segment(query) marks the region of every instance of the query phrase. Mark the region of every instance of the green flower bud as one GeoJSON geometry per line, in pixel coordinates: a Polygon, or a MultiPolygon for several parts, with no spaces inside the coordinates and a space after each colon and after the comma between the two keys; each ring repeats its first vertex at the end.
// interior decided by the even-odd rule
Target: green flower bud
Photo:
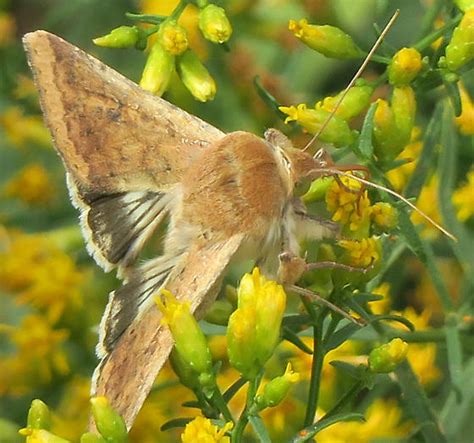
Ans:
{"type": "Polygon", "coordinates": [[[156,302],[160,310],[163,314],[163,323],[167,324],[172,334],[175,344],[175,349],[180,355],[181,359],[193,369],[197,374],[207,374],[212,373],[212,357],[205,337],[196,320],[190,311],[189,303],[180,303],[168,290],[162,290],[163,298],[156,297],[156,302]]]}
{"type": "Polygon", "coordinates": [[[176,22],[176,20],[166,20],[160,27],[158,34],[158,41],[161,45],[166,51],[173,55],[179,55],[183,53],[188,47],[188,42],[187,33],[185,29],[176,22]]]}
{"type": "Polygon", "coordinates": [[[472,8],[474,8],[474,0],[454,0],[454,2],[459,9],[464,12],[472,8]]]}
{"type": "Polygon", "coordinates": [[[244,378],[249,379],[254,379],[260,369],[255,360],[255,355],[254,338],[256,322],[256,312],[252,305],[236,309],[229,319],[227,331],[227,341],[229,360],[231,365],[241,373],[244,378]]]}
{"type": "Polygon", "coordinates": [[[395,338],[388,343],[373,349],[369,356],[369,367],[372,372],[377,373],[388,373],[394,370],[406,357],[408,349],[408,344],[399,338],[395,338]]]}
{"type": "Polygon", "coordinates": [[[280,111],[288,115],[285,122],[296,121],[311,134],[317,134],[327,120],[328,122],[318,138],[322,141],[334,144],[335,148],[349,145],[353,143],[356,137],[355,133],[351,130],[346,121],[335,115],[328,121],[328,119],[331,113],[323,109],[308,109],[305,104],[301,104],[296,107],[295,106],[285,107],[279,107],[280,111]]]}
{"type": "Polygon", "coordinates": [[[200,61],[196,54],[192,50],[188,50],[178,58],[178,71],[182,81],[186,87],[197,100],[205,102],[214,98],[216,91],[216,85],[213,79],[205,67],[200,61]]]}
{"type": "Polygon", "coordinates": [[[26,436],[26,441],[29,443],[70,443],[69,440],[64,439],[53,434],[46,430],[42,429],[36,429],[24,428],[19,431],[20,435],[26,436]]]}
{"type": "Polygon", "coordinates": [[[316,179],[312,182],[308,191],[303,195],[302,199],[305,203],[309,203],[317,201],[323,201],[325,198],[326,192],[328,188],[334,179],[333,177],[324,177],[316,179]]]}
{"type": "Polygon", "coordinates": [[[107,442],[103,437],[98,435],[91,432],[86,432],[81,436],[80,443],[105,443],[107,442]]]}
{"type": "Polygon", "coordinates": [[[298,21],[292,20],[289,21],[289,30],[299,39],[308,46],[327,57],[340,59],[357,58],[363,56],[363,52],[354,42],[350,36],[338,28],[327,25],[322,26],[309,24],[305,18],[298,21]]]}
{"type": "Polygon", "coordinates": [[[238,291],[238,308],[229,319],[227,334],[229,360],[234,367],[240,371],[242,375],[248,379],[254,378],[272,354],[279,339],[281,322],[286,303],[286,295],[282,287],[275,282],[271,281],[260,275],[258,268],[254,268],[252,274],[245,274],[241,281],[238,291]]]}
{"type": "Polygon", "coordinates": [[[228,301],[224,300],[216,300],[207,312],[205,318],[206,321],[213,324],[222,325],[227,325],[228,320],[233,311],[233,306],[228,301]]]}
{"type": "Polygon", "coordinates": [[[396,126],[398,130],[399,143],[403,146],[398,150],[395,155],[398,155],[406,144],[410,141],[412,130],[413,130],[416,112],[416,100],[414,92],[412,88],[408,86],[401,87],[395,87],[392,95],[391,104],[396,126]]]}
{"type": "Polygon", "coordinates": [[[174,56],[169,52],[163,49],[161,45],[156,42],[151,49],[140,81],[140,86],[144,89],[151,92],[156,95],[161,96],[167,88],[171,78],[174,68],[174,56]]]}
{"type": "MultiPolygon", "coordinates": [[[[351,87],[348,92],[337,109],[335,115],[345,120],[348,120],[358,115],[368,107],[370,103],[370,99],[374,90],[372,86],[365,85],[351,87]]],[[[341,96],[344,93],[342,92],[333,97],[327,97],[316,104],[315,108],[324,110],[331,113],[339,102],[341,96]]]]}
{"type": "Polygon", "coordinates": [[[173,370],[180,380],[182,384],[190,389],[194,389],[200,386],[199,379],[199,375],[181,356],[174,347],[170,355],[170,362],[173,370]]]}
{"type": "Polygon", "coordinates": [[[264,388],[263,394],[256,396],[256,402],[257,408],[261,410],[268,407],[274,407],[281,403],[288,393],[291,386],[299,380],[299,374],[293,371],[289,362],[288,364],[285,373],[281,376],[275,378],[266,384],[264,388]]]}
{"type": "Polygon", "coordinates": [[[232,27],[227,17],[224,9],[213,4],[209,4],[201,10],[199,14],[199,27],[205,38],[213,43],[220,44],[228,41],[232,33],[232,27]]]}
{"type": "Polygon", "coordinates": [[[94,44],[98,46],[104,47],[115,48],[127,48],[134,47],[140,39],[140,30],[135,26],[130,27],[128,26],[122,26],[112,30],[109,34],[104,36],[93,39],[94,44]]]}
{"type": "Polygon", "coordinates": [[[118,443],[125,442],[127,441],[127,429],[123,419],[110,405],[107,399],[99,396],[91,398],[90,400],[92,407],[92,412],[95,422],[97,428],[101,434],[106,440],[118,443]]]}
{"type": "Polygon", "coordinates": [[[393,160],[403,149],[409,141],[414,124],[416,109],[416,99],[412,88],[408,86],[394,88],[391,101],[391,108],[384,99],[377,100],[377,108],[374,117],[374,146],[375,152],[378,158],[386,161],[393,160]]]}
{"type": "Polygon", "coordinates": [[[403,48],[394,55],[388,68],[388,72],[389,82],[393,85],[400,86],[409,84],[418,74],[422,67],[422,61],[421,54],[414,48],[403,48]]]}
{"type": "Polygon", "coordinates": [[[49,430],[51,427],[51,415],[48,407],[45,403],[38,399],[34,399],[28,412],[27,427],[31,429],[42,429],[49,430]]]}
{"type": "Polygon", "coordinates": [[[466,11],[458,27],[454,29],[451,40],[446,48],[446,55],[445,60],[448,68],[453,71],[456,71],[469,62],[474,59],[474,8],[473,8],[466,11]]]}

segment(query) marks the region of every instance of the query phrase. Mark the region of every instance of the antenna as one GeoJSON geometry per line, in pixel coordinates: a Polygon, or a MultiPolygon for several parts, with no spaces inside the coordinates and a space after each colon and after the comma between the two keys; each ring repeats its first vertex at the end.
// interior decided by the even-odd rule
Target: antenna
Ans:
{"type": "Polygon", "coordinates": [[[403,202],[419,214],[426,220],[434,226],[441,232],[452,240],[457,242],[457,238],[426,214],[418,208],[406,198],[391,189],[384,186],[369,181],[361,178],[352,174],[335,169],[329,168],[323,168],[319,169],[314,169],[310,172],[321,172],[326,174],[329,172],[336,175],[348,177],[366,185],[385,192],[394,196],[398,199],[403,202]]]}
{"type": "Polygon", "coordinates": [[[328,117],[319,130],[311,139],[304,148],[303,151],[306,151],[314,142],[320,135],[326,127],[337,111],[349,90],[354,84],[361,75],[369,62],[371,58],[382,42],[388,32],[399,15],[400,11],[401,10],[397,9],[389,21],[386,25],[371,49],[365,58],[363,62],[347,86],[328,117]]]}

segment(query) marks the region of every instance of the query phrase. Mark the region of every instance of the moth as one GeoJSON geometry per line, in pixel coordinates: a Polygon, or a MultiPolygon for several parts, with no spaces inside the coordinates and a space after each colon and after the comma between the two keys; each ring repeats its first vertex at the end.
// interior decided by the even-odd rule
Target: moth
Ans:
{"type": "Polygon", "coordinates": [[[93,395],[105,395],[130,428],[156,377],[172,349],[173,341],[168,328],[161,324],[161,314],[153,304],[152,297],[164,286],[180,299],[188,301],[198,318],[214,300],[229,264],[235,260],[252,259],[270,276],[276,276],[284,264],[291,271],[291,257],[299,257],[300,240],[337,236],[338,228],[334,223],[308,214],[300,199],[294,195],[296,186],[303,181],[323,176],[327,163],[325,159],[294,148],[289,139],[275,129],[267,130],[264,138],[245,132],[224,133],[214,127],[140,88],[131,81],[78,48],[45,30],[25,34],[23,41],[38,90],[45,120],[66,170],[67,184],[73,204],[79,210],[82,230],[89,253],[105,271],[116,270],[124,285],[111,293],[101,323],[97,351],[100,361],[93,378],[93,395]],[[140,264],[138,258],[146,242],[165,220],[168,224],[162,255],[140,264]]]}

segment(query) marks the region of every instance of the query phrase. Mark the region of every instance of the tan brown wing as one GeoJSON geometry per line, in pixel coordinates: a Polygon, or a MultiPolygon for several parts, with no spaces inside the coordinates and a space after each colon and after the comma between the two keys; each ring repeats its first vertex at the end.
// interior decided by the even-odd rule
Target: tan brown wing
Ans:
{"type": "MultiPolygon", "coordinates": [[[[156,306],[151,306],[129,326],[96,370],[94,391],[95,395],[105,395],[113,406],[124,418],[129,429],[133,422],[148,394],[158,373],[168,357],[173,345],[173,340],[168,328],[161,324],[161,315],[156,306]]],[[[212,302],[220,286],[226,267],[242,243],[243,235],[238,234],[224,241],[202,246],[193,245],[172,270],[164,285],[180,299],[189,301],[193,311],[212,302]]],[[[151,276],[141,275],[141,282],[146,282],[154,278],[159,279],[159,272],[154,272],[152,267],[149,271],[151,276]]],[[[136,288],[140,282],[135,283],[131,281],[131,288],[136,288]]],[[[143,289],[146,291],[149,285],[147,282],[143,289]]]]}
{"type": "Polygon", "coordinates": [[[178,182],[193,157],[204,147],[223,136],[221,131],[163,100],[148,93],[120,74],[66,41],[45,31],[37,31],[25,35],[23,40],[38,89],[46,122],[53,136],[55,146],[78,187],[88,192],[109,193],[137,191],[161,191],[178,182]]]}

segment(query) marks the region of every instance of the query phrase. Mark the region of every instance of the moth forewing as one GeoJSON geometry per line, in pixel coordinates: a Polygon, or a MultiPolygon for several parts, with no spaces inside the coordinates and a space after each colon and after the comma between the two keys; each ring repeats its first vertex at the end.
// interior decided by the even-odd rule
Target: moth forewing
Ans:
{"type": "Polygon", "coordinates": [[[192,309],[202,312],[214,299],[228,264],[237,257],[254,260],[265,268],[264,272],[276,277],[279,253],[287,249],[294,255],[298,254],[299,227],[304,226],[304,236],[311,238],[335,235],[333,224],[307,216],[301,201],[292,197],[295,183],[321,165],[308,154],[296,151],[289,140],[277,131],[270,131],[266,141],[250,133],[238,132],[226,135],[201,120],[146,92],[97,60],[56,36],[39,30],[23,38],[38,89],[46,122],[53,136],[56,148],[64,162],[73,201],[80,211],[84,233],[90,254],[106,269],[118,267],[124,279],[124,285],[111,293],[101,324],[99,355],[102,359],[95,372],[93,393],[107,396],[112,405],[124,418],[129,429],[172,347],[172,339],[166,326],[161,325],[161,315],[153,305],[153,297],[164,286],[180,299],[189,301],[192,309]],[[133,266],[138,253],[166,213],[170,218],[162,255],[139,266],[133,266]]]}

